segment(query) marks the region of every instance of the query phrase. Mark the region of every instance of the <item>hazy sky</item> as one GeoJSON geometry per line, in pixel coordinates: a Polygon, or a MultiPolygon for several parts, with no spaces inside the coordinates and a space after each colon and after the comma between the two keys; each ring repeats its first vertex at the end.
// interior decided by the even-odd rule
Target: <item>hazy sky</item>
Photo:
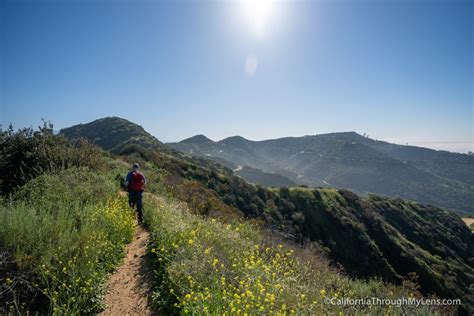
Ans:
{"type": "Polygon", "coordinates": [[[107,116],[120,116],[136,122],[163,141],[175,141],[197,134],[204,134],[215,140],[238,134],[251,140],[342,131],[364,132],[379,139],[458,151],[474,151],[473,76],[473,38],[474,2],[453,0],[291,1],[254,0],[251,4],[246,1],[171,1],[157,0],[141,1],[85,0],[42,1],[0,0],[0,124],[12,123],[17,127],[38,125],[41,118],[51,120],[57,129],[107,116]]]}

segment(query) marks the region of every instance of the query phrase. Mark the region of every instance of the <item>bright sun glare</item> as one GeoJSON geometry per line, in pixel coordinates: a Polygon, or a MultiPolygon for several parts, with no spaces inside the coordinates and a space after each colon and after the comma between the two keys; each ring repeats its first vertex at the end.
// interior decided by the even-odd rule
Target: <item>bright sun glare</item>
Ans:
{"type": "Polygon", "coordinates": [[[273,8],[273,0],[242,0],[243,4],[244,14],[251,26],[258,36],[264,36],[266,26],[271,13],[273,8]]]}

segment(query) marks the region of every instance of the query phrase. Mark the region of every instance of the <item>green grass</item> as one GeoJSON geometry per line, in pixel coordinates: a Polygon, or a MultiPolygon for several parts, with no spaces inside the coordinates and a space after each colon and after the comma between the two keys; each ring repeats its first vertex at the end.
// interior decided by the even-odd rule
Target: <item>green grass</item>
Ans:
{"type": "MultiPolygon", "coordinates": [[[[352,280],[330,266],[326,260],[315,249],[303,248],[270,239],[258,226],[247,221],[228,223],[191,214],[184,204],[149,195],[144,219],[151,232],[149,252],[154,259],[157,282],[152,298],[155,305],[171,313],[194,314],[220,314],[245,315],[268,314],[283,315],[290,314],[389,313],[401,314],[403,310],[386,306],[369,306],[346,307],[330,305],[324,302],[326,298],[356,298],[375,297],[392,299],[420,295],[416,291],[404,287],[389,285],[377,280],[363,281],[352,280]]],[[[404,307],[404,312],[412,314],[428,314],[434,311],[425,308],[404,307]]]]}
{"type": "MultiPolygon", "coordinates": [[[[55,175],[43,175],[29,182],[25,187],[15,194],[14,200],[10,203],[0,207],[0,236],[1,248],[12,256],[18,269],[25,272],[28,278],[28,285],[32,289],[32,295],[39,295],[39,300],[46,301],[48,314],[73,315],[95,312],[101,308],[105,281],[108,273],[112,271],[123,257],[123,247],[131,240],[134,230],[134,218],[124,198],[120,198],[117,194],[116,186],[104,176],[84,170],[71,169],[55,175]]],[[[0,283],[5,290],[10,290],[14,294],[10,301],[11,313],[21,305],[21,294],[22,288],[14,287],[22,281],[11,270],[0,283]]],[[[35,308],[30,305],[28,309],[35,308]]]]}

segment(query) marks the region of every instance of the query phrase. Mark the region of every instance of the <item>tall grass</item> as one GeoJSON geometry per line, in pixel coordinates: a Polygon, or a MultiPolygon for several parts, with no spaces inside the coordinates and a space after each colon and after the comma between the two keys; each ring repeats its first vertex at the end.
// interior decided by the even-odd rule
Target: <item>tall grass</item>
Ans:
{"type": "Polygon", "coordinates": [[[247,222],[224,223],[214,219],[208,219],[188,213],[184,204],[171,202],[164,199],[154,199],[154,207],[150,207],[150,196],[145,214],[145,221],[151,232],[151,242],[148,251],[154,259],[158,286],[155,288],[152,299],[156,306],[165,307],[169,313],[227,315],[248,315],[269,314],[274,315],[301,314],[308,315],[350,313],[393,314],[430,314],[432,310],[425,308],[404,307],[399,309],[387,306],[336,306],[327,303],[327,299],[376,297],[392,299],[417,295],[416,291],[399,286],[388,285],[376,280],[368,281],[358,281],[350,279],[328,265],[327,261],[310,249],[305,249],[268,239],[258,226],[247,222]]]}
{"type": "MultiPolygon", "coordinates": [[[[28,271],[28,282],[48,300],[48,312],[54,314],[73,315],[93,312],[101,308],[104,282],[107,275],[119,262],[123,256],[123,246],[131,240],[134,229],[134,218],[124,199],[117,196],[115,184],[105,176],[81,169],[72,169],[53,175],[43,175],[31,181],[14,196],[13,200],[0,208],[0,246],[12,255],[19,270],[28,271]]],[[[5,283],[13,283],[13,277],[7,276],[5,283]]]]}

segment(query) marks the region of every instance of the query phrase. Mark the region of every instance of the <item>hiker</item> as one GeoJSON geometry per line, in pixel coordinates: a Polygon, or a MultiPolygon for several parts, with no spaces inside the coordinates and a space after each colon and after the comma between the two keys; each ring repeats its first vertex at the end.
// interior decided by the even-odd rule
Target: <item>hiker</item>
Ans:
{"type": "Polygon", "coordinates": [[[143,218],[143,206],[142,197],[144,189],[144,185],[146,184],[146,179],[143,174],[139,170],[140,168],[138,163],[133,163],[132,167],[132,171],[128,173],[125,179],[125,185],[128,191],[129,204],[132,209],[134,209],[136,205],[137,209],[138,224],[142,224],[143,218]]]}

